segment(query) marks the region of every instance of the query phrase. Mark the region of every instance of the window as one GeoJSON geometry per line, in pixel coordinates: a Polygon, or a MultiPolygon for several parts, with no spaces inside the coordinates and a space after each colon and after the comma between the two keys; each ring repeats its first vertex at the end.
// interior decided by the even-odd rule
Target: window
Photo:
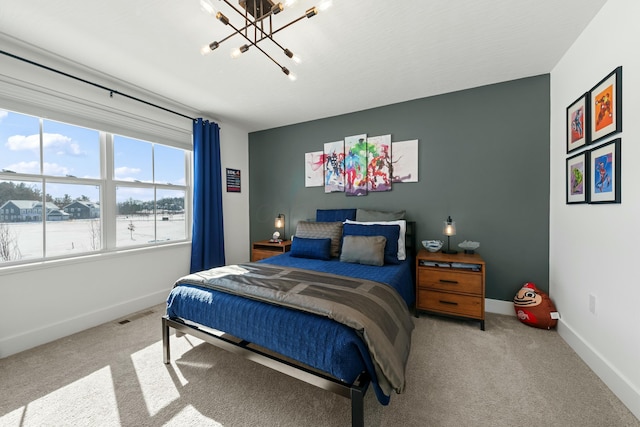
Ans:
{"type": "Polygon", "coordinates": [[[122,247],[135,245],[145,242],[149,243],[184,239],[187,237],[184,205],[185,197],[185,159],[184,150],[115,135],[113,139],[114,143],[114,180],[116,187],[117,218],[116,225],[116,247],[122,247]]]}
{"type": "Polygon", "coordinates": [[[0,110],[0,265],[72,256],[127,247],[153,246],[165,242],[187,240],[189,220],[185,212],[185,196],[190,193],[188,177],[189,151],[151,142],[8,111],[0,110]]]}

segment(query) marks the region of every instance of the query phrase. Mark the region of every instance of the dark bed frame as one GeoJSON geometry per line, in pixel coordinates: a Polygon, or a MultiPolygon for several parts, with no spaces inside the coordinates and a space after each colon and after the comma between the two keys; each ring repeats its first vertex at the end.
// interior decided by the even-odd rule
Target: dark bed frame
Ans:
{"type": "Polygon", "coordinates": [[[162,325],[164,364],[170,363],[170,327],[180,332],[194,336],[221,349],[237,354],[245,358],[310,384],[351,399],[352,427],[364,427],[364,397],[370,383],[369,375],[365,372],[361,372],[352,385],[289,360],[265,352],[257,348],[249,347],[251,343],[225,334],[219,336],[194,326],[188,325],[177,319],[171,319],[167,316],[163,316],[162,325]]]}
{"type": "MultiPolygon", "coordinates": [[[[165,315],[162,319],[163,358],[165,364],[170,364],[170,342],[171,328],[175,329],[176,333],[189,334],[217,347],[238,355],[272,369],[315,386],[350,399],[351,403],[351,411],[352,427],[364,427],[364,397],[371,381],[369,374],[363,370],[351,385],[327,374],[311,368],[287,358],[254,346],[249,342],[221,332],[217,334],[210,330],[193,325],[185,323],[179,319],[172,319],[165,315]]],[[[407,255],[415,261],[416,243],[415,222],[407,222],[407,229],[405,234],[407,255]]],[[[412,268],[412,275],[416,268],[412,268]]]]}

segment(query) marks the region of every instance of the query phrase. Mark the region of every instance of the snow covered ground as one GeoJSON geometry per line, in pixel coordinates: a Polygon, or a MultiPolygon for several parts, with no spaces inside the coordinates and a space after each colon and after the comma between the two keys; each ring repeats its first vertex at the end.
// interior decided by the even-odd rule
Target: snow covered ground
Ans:
{"type": "MultiPolygon", "coordinates": [[[[153,216],[119,216],[116,220],[116,247],[130,247],[156,241],[184,240],[187,235],[184,213],[174,215],[157,215],[155,222],[153,216]]],[[[100,220],[81,219],[83,220],[49,221],[46,225],[46,257],[76,254],[100,250],[100,220]]],[[[20,257],[11,261],[41,258],[43,251],[43,227],[41,222],[5,223],[18,246],[20,257]]]]}

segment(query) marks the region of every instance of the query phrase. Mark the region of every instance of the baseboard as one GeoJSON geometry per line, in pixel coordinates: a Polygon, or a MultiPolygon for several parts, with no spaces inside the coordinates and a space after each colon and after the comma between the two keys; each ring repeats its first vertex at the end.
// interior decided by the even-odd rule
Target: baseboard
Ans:
{"type": "Polygon", "coordinates": [[[168,291],[164,290],[104,308],[39,328],[5,338],[0,341],[0,359],[55,340],[119,318],[161,303],[165,301],[168,291]]]}
{"type": "Polygon", "coordinates": [[[487,312],[499,314],[515,316],[515,312],[514,307],[512,301],[507,301],[491,299],[486,298],[485,301],[485,311],[487,312]]]}
{"type": "Polygon", "coordinates": [[[563,339],[591,369],[640,421],[640,391],[635,387],[597,351],[568,325],[560,318],[557,329],[559,334],[563,339]]]}

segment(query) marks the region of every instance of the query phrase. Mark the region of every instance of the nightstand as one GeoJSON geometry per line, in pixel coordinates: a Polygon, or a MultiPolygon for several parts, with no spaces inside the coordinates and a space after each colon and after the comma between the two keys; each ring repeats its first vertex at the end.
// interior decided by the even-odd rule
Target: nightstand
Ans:
{"type": "Polygon", "coordinates": [[[485,330],[485,261],[477,254],[444,254],[440,252],[432,253],[423,249],[419,251],[416,260],[416,318],[421,311],[451,316],[475,319],[479,320],[481,330],[485,330]]]}
{"type": "Polygon", "coordinates": [[[263,259],[282,254],[290,251],[291,247],[291,241],[287,240],[280,242],[270,242],[268,239],[263,241],[259,241],[252,244],[251,257],[251,261],[254,262],[263,259]]]}

